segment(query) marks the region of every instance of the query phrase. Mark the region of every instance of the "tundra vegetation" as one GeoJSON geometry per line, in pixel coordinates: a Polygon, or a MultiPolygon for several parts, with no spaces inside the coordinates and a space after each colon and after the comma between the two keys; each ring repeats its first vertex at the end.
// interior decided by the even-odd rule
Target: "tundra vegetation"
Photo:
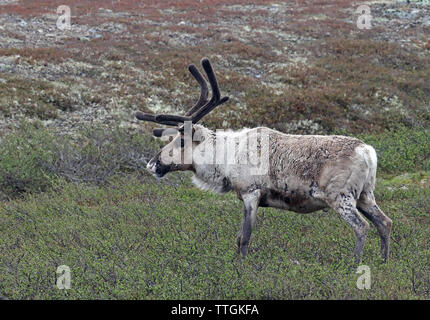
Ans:
{"type": "Polygon", "coordinates": [[[8,299],[236,299],[430,299],[430,43],[429,6],[417,1],[371,1],[372,29],[362,31],[356,27],[355,1],[342,0],[284,2],[227,0],[137,2],[130,0],[106,2],[81,0],[72,2],[72,30],[56,29],[56,8],[63,3],[55,0],[31,1],[0,1],[0,297],[8,299]],[[207,128],[235,128],[265,126],[287,133],[312,134],[339,134],[357,137],[375,148],[379,157],[375,196],[379,206],[393,221],[389,262],[382,263],[377,230],[371,226],[361,261],[372,270],[371,290],[358,290],[353,258],[354,234],[333,210],[306,215],[260,207],[246,259],[238,259],[235,239],[244,209],[234,194],[217,195],[194,188],[188,173],[173,173],[158,182],[145,170],[146,164],[162,145],[151,136],[152,123],[139,123],[131,116],[136,111],[183,114],[196,101],[195,85],[185,68],[190,63],[198,64],[201,57],[208,56],[217,72],[218,81],[229,101],[201,120],[207,128]],[[64,264],[71,268],[71,290],[56,289],[57,267],[64,264]]]}

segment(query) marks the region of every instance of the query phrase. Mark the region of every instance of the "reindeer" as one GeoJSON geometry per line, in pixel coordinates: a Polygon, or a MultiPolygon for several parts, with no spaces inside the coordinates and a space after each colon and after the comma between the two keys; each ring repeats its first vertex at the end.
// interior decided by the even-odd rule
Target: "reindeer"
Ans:
{"type": "Polygon", "coordinates": [[[387,260],[389,256],[389,238],[392,225],[392,220],[384,214],[375,201],[374,193],[377,165],[377,156],[374,148],[355,138],[343,136],[305,135],[293,135],[262,127],[231,132],[230,131],[216,132],[196,123],[218,106],[228,101],[228,97],[222,98],[214,72],[208,59],[203,58],[202,65],[211,86],[212,98],[208,99],[209,90],[205,79],[194,65],[189,65],[189,71],[199,84],[201,90],[199,100],[184,116],[167,114],[153,115],[140,112],[136,112],[137,119],[176,127],[172,132],[172,128],[157,128],[153,130],[153,136],[162,137],[167,133],[173,139],[156,154],[147,164],[147,169],[155,176],[161,179],[167,172],[188,170],[194,173],[193,182],[201,189],[224,193],[234,190],[244,205],[244,213],[241,227],[237,235],[238,253],[246,257],[252,230],[256,220],[258,207],[272,207],[302,213],[310,213],[319,210],[332,208],[355,231],[356,241],[354,251],[355,261],[359,264],[370,225],[363,216],[375,225],[380,236],[382,257],[387,260]],[[243,141],[255,138],[256,153],[263,157],[267,169],[253,175],[250,165],[240,165],[252,153],[243,141]],[[206,154],[206,159],[217,157],[225,160],[225,151],[234,149],[238,160],[234,163],[203,161],[196,161],[195,152],[189,161],[184,161],[188,154],[187,144],[199,154],[206,154]],[[237,142],[221,151],[212,147],[230,136],[237,142]],[[180,160],[175,163],[167,161],[163,154],[180,153],[180,160]],[[187,132],[191,133],[192,141],[187,140],[187,132]]]}

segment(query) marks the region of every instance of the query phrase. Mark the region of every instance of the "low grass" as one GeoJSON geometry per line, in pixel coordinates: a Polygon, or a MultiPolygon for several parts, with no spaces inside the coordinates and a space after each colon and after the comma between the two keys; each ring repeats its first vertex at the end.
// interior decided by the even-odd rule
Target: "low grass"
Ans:
{"type": "MultiPolygon", "coordinates": [[[[430,299],[429,202],[430,184],[428,132],[413,132],[410,128],[387,133],[378,140],[376,136],[361,137],[379,149],[380,168],[376,196],[379,205],[394,221],[391,243],[391,260],[384,264],[379,253],[379,238],[375,228],[371,227],[362,262],[370,267],[372,279],[371,290],[357,290],[356,266],[352,263],[353,231],[332,211],[304,215],[268,208],[260,208],[256,227],[252,237],[249,256],[243,261],[237,257],[235,239],[242,215],[242,204],[232,193],[223,196],[201,191],[190,185],[189,174],[175,173],[158,182],[136,166],[131,172],[126,166],[112,166],[112,173],[99,184],[89,183],[77,174],[74,179],[39,164],[39,147],[53,145],[48,162],[53,163],[58,155],[55,137],[38,127],[25,124],[18,132],[4,138],[1,145],[9,151],[9,156],[0,158],[1,180],[8,171],[23,179],[35,172],[33,185],[43,182],[43,174],[51,181],[43,193],[38,190],[16,190],[15,200],[0,202],[0,296],[9,299],[284,299],[430,299]],[[71,290],[60,290],[56,287],[57,269],[62,264],[71,268],[71,290]],[[394,141],[400,146],[396,157],[392,156],[394,141]],[[27,148],[22,143],[28,135],[33,137],[27,148]],[[15,160],[10,152],[15,149],[20,150],[15,160]],[[15,168],[7,167],[13,161],[15,168]]],[[[62,141],[81,155],[89,148],[96,154],[108,153],[100,159],[96,156],[90,159],[118,162],[118,145],[130,145],[130,141],[141,138],[141,147],[150,142],[137,133],[127,133],[132,137],[127,140],[122,136],[97,139],[98,130],[88,130],[81,139],[62,141]],[[108,146],[93,148],[85,136],[95,141],[106,140],[108,146]]],[[[2,184],[2,191],[7,190],[7,184],[2,184]]],[[[63,153],[63,161],[71,155],[63,153]]],[[[81,165],[94,163],[88,160],[81,165]]]]}
{"type": "Polygon", "coordinates": [[[243,262],[236,254],[235,236],[240,223],[242,208],[241,204],[231,193],[223,197],[201,191],[189,186],[186,179],[177,186],[150,182],[144,183],[130,176],[115,178],[109,187],[76,186],[70,183],[60,183],[52,192],[28,196],[24,199],[2,204],[0,208],[0,263],[0,295],[10,299],[273,299],[430,299],[430,251],[427,243],[430,236],[429,203],[430,189],[407,183],[406,188],[389,190],[384,181],[378,184],[377,195],[379,204],[393,220],[391,260],[387,264],[382,263],[379,253],[379,240],[375,228],[371,228],[362,263],[369,266],[372,273],[372,289],[360,290],[355,286],[358,277],[352,264],[353,232],[334,212],[300,215],[273,209],[260,209],[249,255],[243,262]],[[56,289],[57,268],[62,264],[71,268],[71,290],[56,289]]]}

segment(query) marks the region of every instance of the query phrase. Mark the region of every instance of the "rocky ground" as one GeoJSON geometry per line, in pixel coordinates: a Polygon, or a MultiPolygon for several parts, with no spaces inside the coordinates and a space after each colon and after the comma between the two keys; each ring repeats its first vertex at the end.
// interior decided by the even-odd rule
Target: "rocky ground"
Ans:
{"type": "Polygon", "coordinates": [[[388,118],[411,125],[428,125],[430,88],[428,78],[429,64],[430,6],[424,2],[388,1],[373,1],[367,2],[338,0],[324,1],[254,1],[252,5],[245,1],[164,1],[150,4],[131,1],[75,1],[71,6],[71,30],[60,30],[57,26],[59,1],[4,1],[0,2],[0,132],[10,131],[23,118],[40,119],[48,126],[60,132],[73,132],[85,123],[119,123],[123,126],[134,128],[141,126],[133,117],[134,110],[181,112],[190,106],[198,94],[197,89],[186,69],[188,63],[197,63],[205,55],[213,60],[223,92],[231,97],[231,102],[208,118],[207,123],[219,127],[238,127],[262,124],[289,132],[332,132],[338,129],[351,132],[380,131],[391,126],[388,118]],[[366,3],[371,9],[371,29],[357,28],[357,6],[366,3]]]}

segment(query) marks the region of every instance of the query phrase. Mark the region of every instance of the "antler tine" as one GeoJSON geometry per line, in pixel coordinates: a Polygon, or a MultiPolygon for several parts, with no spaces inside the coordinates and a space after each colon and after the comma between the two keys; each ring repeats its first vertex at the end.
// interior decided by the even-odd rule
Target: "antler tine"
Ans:
{"type": "Polygon", "coordinates": [[[201,90],[200,97],[197,103],[189,110],[187,112],[184,116],[191,116],[191,115],[205,104],[207,103],[208,99],[207,100],[209,91],[207,84],[205,80],[195,65],[190,65],[188,69],[195,79],[196,79],[200,86],[201,90]]]}
{"type": "Polygon", "coordinates": [[[135,115],[137,119],[143,121],[147,121],[154,122],[160,124],[176,126],[180,123],[176,121],[159,121],[155,118],[158,116],[145,113],[138,111],[135,115]]]}
{"type": "MultiPolygon", "coordinates": [[[[153,122],[161,124],[176,126],[186,121],[190,121],[196,123],[215,108],[220,105],[226,102],[229,98],[224,96],[221,100],[221,96],[220,91],[216,77],[210,62],[207,58],[203,58],[201,63],[210,83],[212,94],[210,101],[208,103],[208,86],[203,76],[194,65],[189,65],[189,70],[200,86],[201,90],[200,97],[196,104],[184,115],[186,116],[164,114],[158,115],[153,115],[140,112],[136,112],[136,118],[140,120],[153,122]]],[[[156,136],[161,136],[163,129],[154,129],[153,134],[156,136]]]]}
{"type": "Polygon", "coordinates": [[[153,115],[148,114],[137,111],[135,115],[135,116],[138,120],[145,121],[150,121],[155,122],[155,116],[153,115]]]}
{"type": "Polygon", "coordinates": [[[217,107],[222,104],[223,104],[229,100],[229,97],[223,97],[222,99],[212,104],[210,104],[204,108],[203,108],[194,116],[192,121],[193,123],[197,123],[199,121],[217,107]]]}
{"type": "Polygon", "coordinates": [[[198,70],[194,65],[190,65],[188,69],[200,86],[201,90],[200,97],[197,103],[189,110],[186,112],[185,116],[173,115],[163,114],[155,117],[155,121],[175,121],[179,122],[192,121],[192,117],[189,117],[201,108],[201,107],[207,103],[208,91],[208,87],[206,81],[198,70]]]}
{"type": "Polygon", "coordinates": [[[162,114],[161,115],[157,115],[155,118],[156,122],[161,123],[172,122],[176,122],[176,125],[180,124],[178,123],[183,123],[186,121],[192,121],[192,118],[187,116],[174,115],[162,114]]]}
{"type": "Polygon", "coordinates": [[[203,58],[201,62],[202,66],[206,73],[211,86],[213,97],[212,95],[212,99],[219,100],[220,98],[220,92],[217,80],[214,72],[210,62],[207,58],[203,58]]]}
{"type": "Polygon", "coordinates": [[[214,109],[218,106],[226,102],[230,98],[226,97],[220,99],[221,96],[220,91],[216,77],[210,62],[207,58],[203,58],[201,63],[208,77],[209,82],[211,86],[212,92],[212,97],[210,101],[204,106],[198,110],[191,116],[193,123],[197,122],[214,109]]]}

